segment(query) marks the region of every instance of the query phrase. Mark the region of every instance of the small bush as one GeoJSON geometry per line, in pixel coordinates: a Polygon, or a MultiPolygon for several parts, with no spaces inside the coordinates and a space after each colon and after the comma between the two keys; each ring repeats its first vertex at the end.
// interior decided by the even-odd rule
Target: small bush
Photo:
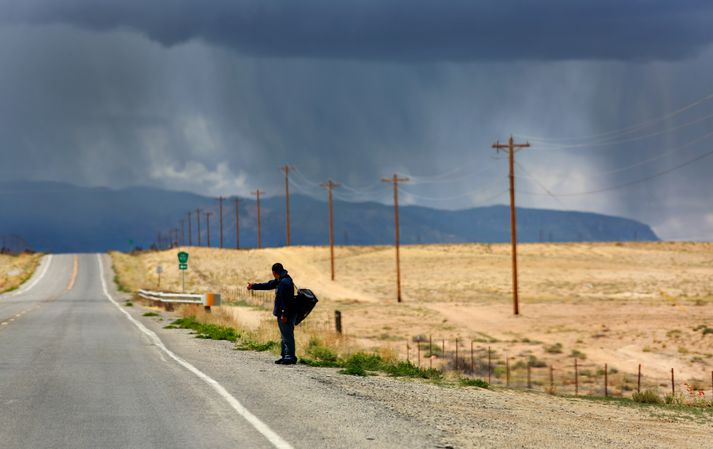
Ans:
{"type": "Polygon", "coordinates": [[[309,357],[306,362],[303,359],[303,363],[313,366],[319,366],[334,367],[339,366],[337,353],[332,349],[322,345],[316,338],[312,338],[309,342],[306,353],[309,357]]]}
{"type": "Polygon", "coordinates": [[[472,386],[487,389],[491,386],[485,381],[481,379],[477,379],[461,378],[460,381],[460,385],[465,386],[472,386]]]}
{"type": "Polygon", "coordinates": [[[531,367],[540,368],[545,367],[547,366],[546,362],[540,359],[533,355],[528,356],[528,363],[531,367]]]}
{"type": "Polygon", "coordinates": [[[384,362],[382,358],[377,355],[359,352],[352,355],[344,361],[343,365],[344,369],[339,372],[345,374],[361,376],[366,376],[368,371],[378,371],[383,368],[384,362]]]}
{"type": "Polygon", "coordinates": [[[124,304],[125,307],[133,307],[133,303],[132,302],[127,300],[124,304]]]}
{"type": "Polygon", "coordinates": [[[635,392],[632,396],[632,400],[639,403],[652,404],[662,404],[664,401],[656,391],[650,390],[646,390],[642,392],[635,392]]]}
{"type": "Polygon", "coordinates": [[[158,313],[154,312],[147,312],[142,315],[145,317],[154,317],[161,316],[158,313]]]}
{"type": "Polygon", "coordinates": [[[177,319],[171,325],[164,327],[170,329],[179,328],[192,330],[196,332],[196,338],[210,339],[215,340],[225,340],[234,342],[241,336],[235,329],[228,327],[198,322],[194,315],[189,317],[177,319]]]}
{"type": "Polygon", "coordinates": [[[555,344],[548,346],[545,347],[545,351],[548,353],[555,354],[559,354],[563,352],[561,343],[555,343],[555,344]]]}
{"type": "Polygon", "coordinates": [[[236,343],[236,350],[248,350],[260,352],[269,351],[280,347],[280,344],[277,342],[272,340],[264,341],[265,342],[258,341],[251,335],[241,335],[236,343]]]}
{"type": "Polygon", "coordinates": [[[433,369],[422,369],[409,362],[402,361],[397,363],[385,364],[382,367],[383,371],[392,376],[397,377],[408,377],[430,379],[439,379],[443,376],[440,371],[433,369]]]}
{"type": "Polygon", "coordinates": [[[586,354],[578,350],[574,349],[572,351],[570,356],[581,360],[585,360],[586,358],[586,354]]]}

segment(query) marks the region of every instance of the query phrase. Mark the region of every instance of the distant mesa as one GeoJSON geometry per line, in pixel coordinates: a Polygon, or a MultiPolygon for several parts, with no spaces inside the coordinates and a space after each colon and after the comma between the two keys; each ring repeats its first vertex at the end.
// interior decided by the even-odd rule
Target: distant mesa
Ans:
{"type": "MultiPolygon", "coordinates": [[[[167,232],[179,227],[188,211],[217,209],[217,199],[195,194],[142,187],[118,189],[78,187],[70,184],[39,182],[0,183],[0,207],[3,212],[0,224],[0,235],[19,236],[35,250],[57,252],[91,252],[115,249],[125,251],[138,247],[149,248],[156,242],[158,231],[167,232]]],[[[402,206],[400,212],[402,244],[480,242],[509,242],[509,207],[502,205],[459,210],[442,210],[417,206],[402,206]]],[[[655,241],[660,240],[648,225],[626,218],[584,212],[518,208],[519,241],[524,242],[629,241],[655,241]]],[[[371,202],[359,203],[334,201],[335,241],[336,245],[376,245],[393,243],[393,210],[391,205],[371,202]]],[[[306,196],[294,195],[290,197],[292,241],[294,245],[328,245],[327,203],[306,196]]],[[[284,197],[262,198],[262,237],[264,246],[281,246],[285,244],[284,197]]],[[[240,201],[240,240],[242,247],[256,247],[255,199],[245,198],[240,201]]],[[[224,247],[234,247],[235,242],[233,201],[225,201],[224,247]]],[[[217,214],[213,214],[211,225],[211,243],[216,247],[218,240],[217,214]]],[[[203,221],[201,230],[204,245],[206,228],[203,221]]],[[[193,216],[193,244],[197,227],[193,216]]]]}

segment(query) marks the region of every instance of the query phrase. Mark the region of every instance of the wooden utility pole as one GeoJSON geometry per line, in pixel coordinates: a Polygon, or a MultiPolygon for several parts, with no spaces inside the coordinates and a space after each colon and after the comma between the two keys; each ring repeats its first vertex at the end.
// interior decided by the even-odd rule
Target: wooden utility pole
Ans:
{"type": "Polygon", "coordinates": [[[239,223],[239,207],[240,199],[236,197],[235,202],[235,221],[236,243],[236,249],[240,249],[240,244],[239,223]]]}
{"type": "Polygon", "coordinates": [[[173,245],[174,247],[178,247],[179,243],[178,242],[179,238],[178,237],[178,228],[174,228],[174,236],[173,245]]]}
{"type": "Polygon", "coordinates": [[[510,201],[511,236],[512,254],[513,286],[513,306],[515,315],[519,315],[518,277],[517,262],[517,238],[516,217],[515,194],[514,156],[516,151],[530,147],[530,143],[519,144],[515,144],[512,135],[506,144],[500,144],[498,140],[491,146],[499,152],[502,150],[508,152],[509,164],[509,179],[510,201]]]}
{"type": "Polygon", "coordinates": [[[181,233],[180,244],[181,246],[185,246],[185,219],[181,219],[180,221],[181,227],[181,233]]]}
{"type": "Polygon", "coordinates": [[[399,220],[398,197],[398,184],[409,181],[408,177],[400,178],[395,173],[392,178],[383,178],[382,182],[390,183],[393,185],[394,201],[395,232],[396,260],[397,282],[397,301],[402,303],[401,286],[400,263],[400,243],[399,220]]]}
{"type": "Polygon", "coordinates": [[[291,243],[290,217],[289,196],[289,172],[292,168],[287,164],[280,168],[285,174],[285,187],[286,209],[286,246],[290,247],[291,243]]]}
{"type": "Polygon", "coordinates": [[[201,246],[201,236],[200,217],[200,209],[196,209],[197,227],[198,246],[201,246]]]}
{"type": "Polygon", "coordinates": [[[257,208],[257,239],[258,249],[262,248],[261,231],[261,218],[260,199],[260,195],[266,192],[261,192],[258,188],[257,192],[251,192],[256,195],[257,201],[256,200],[257,208]]]}
{"type": "Polygon", "coordinates": [[[221,195],[219,198],[219,248],[222,249],[223,247],[223,198],[221,195]]]}
{"type": "Polygon", "coordinates": [[[333,212],[332,189],[339,187],[339,184],[334,182],[330,179],[325,183],[321,184],[321,187],[327,189],[328,193],[329,215],[329,233],[330,253],[331,275],[331,279],[334,280],[335,279],[334,256],[334,241],[333,218],[333,212]]]}
{"type": "Polygon", "coordinates": [[[210,217],[212,214],[212,212],[205,212],[207,228],[207,246],[209,247],[211,246],[210,241],[210,217]]]}
{"type": "Polygon", "coordinates": [[[192,229],[191,212],[188,212],[187,216],[188,220],[187,219],[188,225],[188,245],[191,246],[192,246],[192,229]]]}

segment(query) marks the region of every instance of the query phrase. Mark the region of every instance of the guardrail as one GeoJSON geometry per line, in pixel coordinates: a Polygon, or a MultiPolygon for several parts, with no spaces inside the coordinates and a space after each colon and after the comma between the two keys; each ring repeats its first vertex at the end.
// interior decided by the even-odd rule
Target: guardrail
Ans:
{"type": "Polygon", "coordinates": [[[220,306],[221,302],[221,295],[216,293],[196,294],[188,294],[172,293],[149,291],[144,289],[138,291],[138,296],[150,301],[160,303],[165,306],[167,310],[171,310],[173,304],[202,304],[209,312],[211,306],[220,306]]]}

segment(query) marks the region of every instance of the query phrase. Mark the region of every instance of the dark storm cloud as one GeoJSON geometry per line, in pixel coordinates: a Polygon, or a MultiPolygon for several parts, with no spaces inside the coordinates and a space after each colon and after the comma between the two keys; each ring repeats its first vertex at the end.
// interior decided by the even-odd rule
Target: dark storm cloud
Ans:
{"type": "Polygon", "coordinates": [[[604,59],[609,60],[675,60],[693,56],[713,40],[713,3],[709,0],[510,0],[447,0],[300,0],[181,0],[159,1],[129,0],[4,0],[1,12],[6,21],[37,23],[65,23],[96,30],[132,29],[168,46],[194,39],[200,39],[248,54],[262,56],[332,58],[368,60],[440,61],[604,59]]]}

